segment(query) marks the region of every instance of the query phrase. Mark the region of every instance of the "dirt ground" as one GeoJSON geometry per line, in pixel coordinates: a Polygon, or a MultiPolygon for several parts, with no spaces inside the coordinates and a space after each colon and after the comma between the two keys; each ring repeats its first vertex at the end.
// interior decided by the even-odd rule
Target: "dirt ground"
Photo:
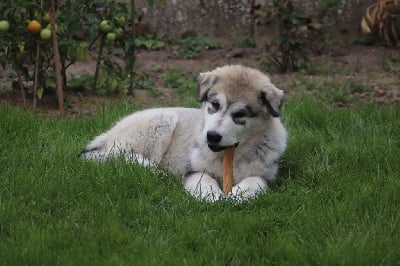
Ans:
{"type": "MultiPolygon", "coordinates": [[[[398,104],[400,100],[400,57],[399,50],[382,47],[357,45],[353,46],[342,45],[327,49],[320,55],[314,55],[310,56],[312,68],[295,73],[285,74],[269,73],[272,82],[285,91],[288,98],[295,97],[305,93],[325,98],[332,105],[342,107],[352,107],[362,103],[393,104],[398,104]]],[[[195,76],[199,73],[225,64],[241,64],[265,70],[263,64],[267,57],[265,49],[255,48],[235,48],[229,47],[221,49],[203,51],[199,58],[187,60],[180,58],[173,53],[173,48],[169,47],[160,51],[153,51],[137,50],[137,73],[146,73],[157,85],[158,97],[150,97],[146,91],[136,89],[134,97],[129,95],[98,96],[92,93],[65,91],[65,101],[68,115],[95,113],[99,106],[126,99],[144,106],[161,106],[173,101],[176,95],[175,90],[163,87],[162,74],[168,70],[183,70],[195,76]]],[[[13,91],[1,92],[1,88],[11,87],[12,78],[7,75],[7,70],[2,70],[3,74],[0,78],[0,102],[7,102],[14,105],[23,106],[20,91],[13,91]]],[[[38,101],[38,112],[57,114],[57,101],[54,95],[44,97],[38,101]]],[[[93,74],[95,66],[93,61],[77,63],[69,68],[68,76],[86,73],[93,74]]],[[[32,95],[28,95],[27,104],[32,107],[32,95]]]]}

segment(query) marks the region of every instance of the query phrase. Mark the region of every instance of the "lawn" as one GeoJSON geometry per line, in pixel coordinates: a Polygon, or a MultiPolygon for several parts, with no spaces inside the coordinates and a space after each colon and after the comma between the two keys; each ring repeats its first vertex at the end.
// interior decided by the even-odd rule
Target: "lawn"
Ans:
{"type": "Polygon", "coordinates": [[[400,108],[370,105],[349,109],[329,108],[309,98],[286,101],[282,117],[290,133],[289,145],[281,164],[279,181],[272,185],[270,191],[254,200],[240,204],[223,201],[211,204],[196,201],[184,191],[178,178],[161,170],[145,168],[117,160],[101,164],[80,160],[79,154],[87,142],[110,126],[118,118],[133,111],[133,107],[126,103],[99,109],[98,115],[61,119],[33,114],[5,104],[0,105],[0,265],[268,265],[272,264],[371,265],[400,265],[400,122],[400,108]]]}

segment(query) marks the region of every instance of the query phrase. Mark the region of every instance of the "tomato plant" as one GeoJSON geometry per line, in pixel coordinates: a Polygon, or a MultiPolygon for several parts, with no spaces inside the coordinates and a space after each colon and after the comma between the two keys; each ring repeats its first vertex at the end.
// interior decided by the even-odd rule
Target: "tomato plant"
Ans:
{"type": "MultiPolygon", "coordinates": [[[[51,39],[51,32],[49,29],[49,21],[48,14],[49,6],[46,5],[40,6],[37,1],[21,0],[12,1],[8,0],[4,3],[0,4],[0,17],[10,23],[10,30],[0,33],[0,61],[3,67],[10,64],[19,76],[20,86],[32,93],[34,89],[26,84],[35,79],[35,73],[38,77],[38,89],[34,97],[40,97],[45,92],[54,93],[55,82],[51,80],[55,76],[50,73],[54,71],[53,54],[52,44],[49,40],[51,39]]],[[[61,45],[64,40],[71,39],[73,33],[66,30],[72,22],[67,20],[63,21],[61,19],[62,12],[56,12],[56,22],[60,21],[58,33],[61,45]]],[[[78,20],[72,23],[80,23],[78,20]]]]}
{"type": "MultiPolygon", "coordinates": [[[[124,1],[98,0],[66,0],[59,1],[55,13],[55,28],[60,56],[63,87],[67,89],[67,69],[77,61],[97,59],[98,65],[96,72],[102,80],[116,80],[118,84],[113,83],[110,90],[127,93],[127,79],[134,74],[133,69],[135,63],[134,48],[135,44],[131,34],[133,26],[130,19],[132,10],[131,6],[124,1]],[[116,54],[123,58],[124,64],[116,64],[114,59],[116,54]],[[105,30],[101,25],[103,21],[107,21],[105,30]]],[[[30,93],[34,93],[34,97],[40,98],[44,93],[52,94],[56,93],[54,80],[55,72],[53,49],[51,39],[49,5],[48,1],[28,0],[6,0],[0,3],[0,63],[3,68],[11,66],[17,74],[18,79],[21,90],[30,93]],[[32,81],[38,79],[38,87],[36,92],[32,87],[32,81]]],[[[106,81],[105,86],[109,86],[106,81]]]]}

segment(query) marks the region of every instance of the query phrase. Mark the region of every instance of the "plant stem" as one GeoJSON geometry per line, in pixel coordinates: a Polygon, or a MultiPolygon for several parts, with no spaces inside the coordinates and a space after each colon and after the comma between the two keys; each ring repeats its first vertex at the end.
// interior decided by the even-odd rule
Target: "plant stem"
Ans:
{"type": "Polygon", "coordinates": [[[250,4],[251,10],[250,12],[251,16],[250,21],[250,25],[249,34],[251,39],[255,42],[255,35],[256,19],[254,12],[253,14],[253,10],[255,7],[255,0],[250,0],[250,4]]]}
{"type": "Polygon", "coordinates": [[[61,73],[61,62],[57,39],[57,34],[55,24],[55,5],[54,0],[50,0],[50,18],[52,37],[53,49],[54,53],[55,67],[56,77],[58,92],[58,97],[59,115],[63,116],[64,114],[64,104],[63,85],[61,73]]]}
{"type": "MultiPolygon", "coordinates": [[[[106,35],[100,32],[101,38],[99,50],[96,66],[94,78],[93,90],[96,91],[97,86],[97,82],[100,68],[101,61],[105,44],[106,39],[106,35]]],[[[108,15],[110,15],[112,11],[112,9],[113,1],[110,1],[108,5],[107,14],[108,15]]]]}
{"type": "MultiPolygon", "coordinates": [[[[131,0],[131,26],[132,24],[131,33],[131,40],[134,41],[136,36],[135,33],[136,29],[135,24],[135,0],[131,0]]],[[[135,96],[134,83],[134,64],[130,70],[130,94],[133,96],[135,96]]],[[[133,43],[130,47],[132,57],[135,57],[135,46],[133,43]]]]}
{"type": "Polygon", "coordinates": [[[27,106],[26,105],[26,97],[23,83],[20,70],[18,65],[17,67],[16,65],[16,72],[19,85],[21,92],[21,94],[23,102],[23,103],[25,110],[27,106]]]}
{"type": "Polygon", "coordinates": [[[104,47],[105,45],[105,35],[103,34],[102,33],[101,38],[99,50],[98,57],[97,59],[95,72],[94,77],[93,90],[96,92],[97,83],[99,72],[101,61],[102,56],[104,47]]]}
{"type": "Polygon", "coordinates": [[[34,111],[36,111],[37,105],[37,91],[38,81],[39,69],[40,51],[40,45],[38,42],[36,45],[35,68],[34,69],[34,77],[33,96],[33,107],[34,111]]]}

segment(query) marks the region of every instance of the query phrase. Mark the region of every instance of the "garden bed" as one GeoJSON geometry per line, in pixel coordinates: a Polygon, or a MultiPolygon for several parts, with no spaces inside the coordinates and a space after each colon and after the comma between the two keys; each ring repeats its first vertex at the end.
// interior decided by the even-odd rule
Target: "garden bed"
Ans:
{"type": "MultiPolygon", "coordinates": [[[[353,45],[355,46],[345,46],[328,49],[321,55],[314,55],[310,57],[310,66],[298,72],[287,74],[271,73],[270,77],[273,83],[285,90],[287,97],[294,97],[304,94],[311,94],[325,101],[332,106],[349,107],[364,103],[395,104],[399,102],[400,60],[397,50],[373,46],[353,45]]],[[[167,104],[173,104],[183,96],[195,99],[196,93],[195,80],[199,72],[206,71],[225,64],[243,64],[267,71],[265,64],[266,60],[266,54],[262,48],[236,48],[232,47],[202,51],[199,57],[195,59],[183,59],[174,53],[173,46],[157,51],[138,50],[137,56],[136,72],[153,85],[148,88],[139,88],[135,90],[135,95],[107,94],[90,91],[65,90],[65,106],[67,113],[72,114],[93,112],[99,105],[128,98],[131,102],[145,106],[159,106],[167,104]],[[178,77],[188,80],[183,89],[168,87],[164,81],[166,71],[173,73],[178,77]]],[[[16,105],[22,105],[22,99],[19,91],[10,91],[11,81],[16,79],[11,75],[4,75],[0,80],[2,91],[0,95],[0,99],[16,105]]],[[[95,61],[77,63],[70,67],[68,71],[69,78],[76,77],[83,74],[94,75],[95,61]]],[[[57,100],[55,95],[44,95],[43,99],[38,101],[38,107],[41,112],[57,112],[57,100]]],[[[32,104],[32,95],[28,97],[28,107],[32,104]]]]}

